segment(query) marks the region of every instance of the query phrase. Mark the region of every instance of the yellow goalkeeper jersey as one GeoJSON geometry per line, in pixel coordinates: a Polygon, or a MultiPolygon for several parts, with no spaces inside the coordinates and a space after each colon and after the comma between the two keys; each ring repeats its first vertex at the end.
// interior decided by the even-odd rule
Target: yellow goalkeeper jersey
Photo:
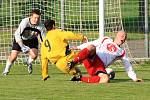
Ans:
{"type": "Polygon", "coordinates": [[[41,59],[46,59],[46,58],[50,60],[51,63],[55,63],[59,58],[66,56],[66,48],[69,44],[68,45],[68,40],[81,40],[83,39],[83,35],[79,34],[76,34],[70,31],[63,31],[59,29],[53,29],[55,30],[48,31],[45,38],[44,39],[43,43],[42,41],[41,50],[41,59]]]}

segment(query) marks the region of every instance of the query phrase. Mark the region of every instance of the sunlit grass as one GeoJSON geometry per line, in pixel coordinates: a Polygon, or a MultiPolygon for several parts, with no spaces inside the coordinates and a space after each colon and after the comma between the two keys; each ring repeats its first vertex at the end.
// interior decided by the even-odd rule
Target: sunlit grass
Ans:
{"type": "MultiPolygon", "coordinates": [[[[71,77],[68,75],[64,74],[58,70],[57,70],[55,66],[49,66],[49,73],[50,77],[47,81],[43,82],[41,79],[41,67],[38,65],[34,65],[33,68],[34,70],[32,75],[28,75],[26,66],[19,64],[21,65],[16,66],[18,65],[13,66],[11,71],[8,76],[0,76],[0,100],[78,100],[100,100],[98,99],[105,100],[146,100],[150,98],[149,94],[150,90],[150,73],[149,75],[150,69],[149,64],[142,65],[141,67],[135,69],[138,76],[138,77],[142,78],[146,81],[142,83],[136,83],[129,79],[127,75],[124,70],[124,69],[120,68],[116,68],[115,70],[116,72],[116,76],[114,80],[110,81],[110,83],[106,84],[94,84],[78,83],[69,81],[71,77]]],[[[85,70],[82,65],[81,68],[84,75],[87,75],[85,70]]],[[[2,72],[4,65],[0,65],[0,72],[2,72]]]]}

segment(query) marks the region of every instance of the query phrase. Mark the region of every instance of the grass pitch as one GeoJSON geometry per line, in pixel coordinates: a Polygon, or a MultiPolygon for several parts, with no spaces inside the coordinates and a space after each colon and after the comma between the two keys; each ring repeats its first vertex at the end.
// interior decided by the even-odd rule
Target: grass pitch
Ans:
{"type": "MultiPolygon", "coordinates": [[[[8,76],[4,76],[0,75],[0,100],[149,100],[150,98],[149,94],[150,92],[150,64],[145,64],[147,65],[142,65],[142,67],[136,68],[135,69],[136,72],[139,77],[144,79],[144,82],[140,83],[132,82],[127,76],[123,68],[116,68],[116,76],[114,80],[107,84],[93,84],[79,83],[68,81],[71,77],[68,75],[62,73],[58,70],[57,70],[55,66],[49,66],[49,73],[50,77],[47,81],[43,82],[41,79],[41,74],[40,70],[41,70],[40,66],[36,66],[36,65],[33,66],[34,70],[32,75],[28,75],[27,69],[26,66],[22,65],[17,66],[17,65],[14,66],[8,76]]],[[[4,66],[0,64],[0,72],[2,72],[4,66]]],[[[81,67],[83,71],[83,74],[86,74],[86,72],[82,65],[81,67]]]]}

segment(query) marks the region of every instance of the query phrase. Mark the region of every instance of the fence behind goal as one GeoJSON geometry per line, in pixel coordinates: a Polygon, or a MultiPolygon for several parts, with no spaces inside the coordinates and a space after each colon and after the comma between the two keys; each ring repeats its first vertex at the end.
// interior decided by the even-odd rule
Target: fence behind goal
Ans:
{"type": "MultiPolygon", "coordinates": [[[[43,22],[46,19],[52,19],[56,20],[56,26],[59,28],[64,28],[65,30],[69,30],[77,33],[81,33],[86,35],[89,39],[89,41],[96,39],[99,35],[98,30],[99,32],[99,0],[64,0],[63,5],[61,0],[23,0],[25,1],[19,0],[0,0],[0,34],[0,62],[5,63],[11,51],[12,42],[14,38],[13,35],[20,22],[23,18],[27,17],[32,9],[39,9],[42,13],[41,21],[43,22]]],[[[126,48],[129,52],[130,56],[129,57],[135,58],[139,58],[148,57],[149,53],[149,46],[145,45],[145,40],[147,40],[147,36],[146,38],[144,33],[145,19],[145,10],[142,9],[146,6],[144,6],[144,1],[142,0],[104,0],[105,2],[105,35],[109,36],[114,37],[116,31],[123,29],[128,32],[128,39],[127,43],[126,48]]],[[[20,54],[15,63],[20,63],[24,62],[24,55],[20,54]]],[[[81,43],[77,42],[71,41],[71,45],[76,45],[81,43]]],[[[39,57],[37,61],[36,59],[36,63],[39,62],[39,57]]]]}

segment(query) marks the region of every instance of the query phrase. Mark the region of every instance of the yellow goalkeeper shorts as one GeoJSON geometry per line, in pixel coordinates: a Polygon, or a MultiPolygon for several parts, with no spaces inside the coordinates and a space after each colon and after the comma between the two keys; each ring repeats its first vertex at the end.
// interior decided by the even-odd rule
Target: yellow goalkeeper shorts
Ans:
{"type": "Polygon", "coordinates": [[[68,66],[69,65],[67,65],[69,61],[70,61],[74,60],[72,59],[78,54],[72,51],[69,55],[66,56],[59,59],[56,63],[56,67],[60,70],[65,73],[68,73],[70,75],[76,75],[77,73],[78,72],[74,69],[76,68],[72,68],[70,71],[68,66]]]}

